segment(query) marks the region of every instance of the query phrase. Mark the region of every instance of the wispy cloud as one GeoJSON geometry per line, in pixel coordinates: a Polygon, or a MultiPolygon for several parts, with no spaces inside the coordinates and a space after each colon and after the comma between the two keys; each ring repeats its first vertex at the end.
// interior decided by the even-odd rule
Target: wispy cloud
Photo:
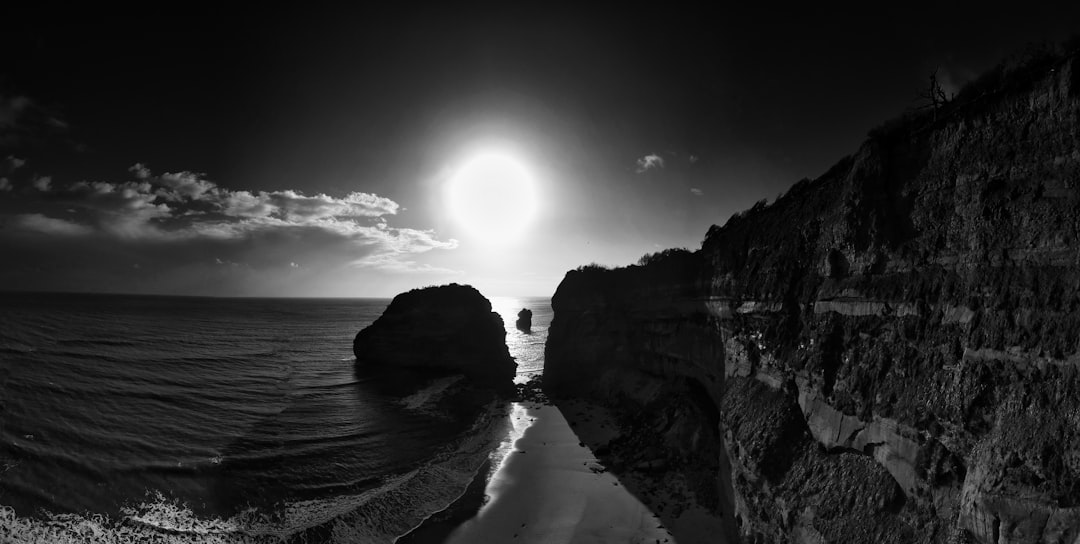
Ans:
{"type": "Polygon", "coordinates": [[[377,255],[369,258],[353,262],[352,265],[358,267],[376,269],[386,272],[399,273],[454,275],[463,273],[463,271],[423,264],[407,259],[403,259],[396,255],[377,255]]]}
{"type": "Polygon", "coordinates": [[[698,196],[702,196],[704,195],[704,191],[702,189],[694,187],[695,188],[690,188],[690,191],[693,195],[698,196]]]}
{"type": "Polygon", "coordinates": [[[46,134],[65,131],[68,127],[68,123],[57,114],[24,95],[0,94],[0,145],[6,145],[17,144],[27,139],[46,134]]]}
{"type": "Polygon", "coordinates": [[[85,236],[92,232],[91,228],[62,219],[48,217],[38,213],[32,213],[12,216],[9,226],[20,230],[58,236],[85,236]]]}
{"type": "Polygon", "coordinates": [[[641,174],[651,169],[657,169],[665,167],[665,160],[659,154],[649,154],[637,159],[636,165],[637,163],[636,173],[641,174]]]}
{"type": "Polygon", "coordinates": [[[5,177],[0,177],[0,192],[10,192],[13,188],[11,181],[5,177]]]}

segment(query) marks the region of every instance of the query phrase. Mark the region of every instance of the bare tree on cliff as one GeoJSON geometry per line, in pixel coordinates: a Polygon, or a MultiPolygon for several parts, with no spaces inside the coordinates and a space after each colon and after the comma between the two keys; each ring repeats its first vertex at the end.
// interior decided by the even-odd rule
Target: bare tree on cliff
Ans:
{"type": "Polygon", "coordinates": [[[927,101],[929,103],[921,107],[931,109],[934,121],[937,121],[937,114],[939,109],[949,102],[949,98],[946,94],[937,77],[937,69],[929,75],[929,82],[926,90],[918,95],[919,99],[927,101]]]}

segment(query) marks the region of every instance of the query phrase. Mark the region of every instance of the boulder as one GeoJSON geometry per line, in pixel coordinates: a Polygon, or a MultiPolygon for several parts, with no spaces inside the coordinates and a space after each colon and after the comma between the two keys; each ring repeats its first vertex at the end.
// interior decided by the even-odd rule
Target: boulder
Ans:
{"type": "Polygon", "coordinates": [[[502,391],[513,392],[517,365],[510,355],[505,342],[505,328],[501,317],[493,311],[489,300],[472,286],[453,284],[422,288],[397,295],[379,318],[356,335],[353,346],[357,364],[438,372],[463,374],[474,383],[502,391]]]}

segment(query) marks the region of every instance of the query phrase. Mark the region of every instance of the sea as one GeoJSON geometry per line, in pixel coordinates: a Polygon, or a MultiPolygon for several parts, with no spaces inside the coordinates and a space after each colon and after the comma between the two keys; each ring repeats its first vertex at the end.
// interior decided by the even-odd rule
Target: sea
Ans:
{"type": "MultiPolygon", "coordinates": [[[[1,293],[0,298],[0,542],[391,542],[452,502],[462,492],[494,449],[509,439],[508,404],[493,403],[480,416],[459,420],[433,407],[455,378],[434,378],[429,382],[401,384],[357,370],[351,347],[355,334],[380,316],[390,299],[267,299],[78,294],[1,293]]],[[[503,317],[508,347],[518,362],[518,382],[542,371],[544,342],[552,314],[549,298],[492,298],[493,309],[503,317]],[[528,334],[513,327],[518,310],[533,310],[533,329],[528,334]]]]}

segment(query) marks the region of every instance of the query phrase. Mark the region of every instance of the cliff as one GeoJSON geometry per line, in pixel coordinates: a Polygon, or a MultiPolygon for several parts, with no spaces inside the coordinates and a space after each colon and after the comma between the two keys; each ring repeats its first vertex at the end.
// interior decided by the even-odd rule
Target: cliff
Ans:
{"type": "Polygon", "coordinates": [[[375,322],[358,333],[353,346],[357,364],[461,374],[469,377],[471,382],[510,392],[514,390],[513,379],[516,374],[516,365],[505,343],[505,328],[501,317],[493,311],[489,300],[471,286],[450,284],[413,290],[397,295],[384,312],[375,322]]]}
{"type": "Polygon", "coordinates": [[[675,469],[709,478],[697,495],[725,515],[729,542],[1080,542],[1080,81],[1080,60],[1073,54],[1041,56],[983,77],[948,104],[899,120],[873,132],[860,149],[814,181],[802,181],[771,205],[761,204],[709,230],[699,252],[667,255],[647,265],[613,270],[581,269],[568,273],[555,294],[546,354],[545,384],[552,395],[599,397],[642,423],[669,458],[686,460],[675,469]]]}

